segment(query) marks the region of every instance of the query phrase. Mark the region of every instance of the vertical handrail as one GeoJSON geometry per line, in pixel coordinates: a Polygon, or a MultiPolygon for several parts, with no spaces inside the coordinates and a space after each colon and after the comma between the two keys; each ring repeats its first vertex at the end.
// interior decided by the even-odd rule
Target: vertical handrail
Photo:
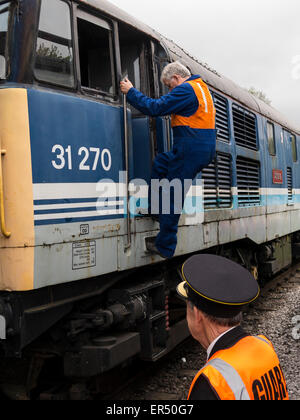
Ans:
{"type": "Polygon", "coordinates": [[[131,225],[130,208],[130,204],[129,181],[129,143],[128,126],[127,103],[127,99],[126,94],[123,94],[123,101],[124,123],[124,133],[125,155],[125,161],[126,181],[125,179],[126,187],[126,192],[127,214],[127,243],[125,246],[125,250],[129,249],[131,246],[131,225]]]}
{"type": "Polygon", "coordinates": [[[0,152],[1,150],[0,157],[0,213],[1,231],[2,233],[5,238],[9,238],[11,236],[11,232],[8,231],[6,227],[5,217],[4,202],[4,195],[3,180],[2,161],[2,156],[6,156],[6,150],[2,149],[0,143],[0,152]]]}
{"type": "Polygon", "coordinates": [[[166,116],[165,119],[166,123],[167,139],[167,145],[168,151],[171,151],[171,139],[170,122],[170,116],[166,116]]]}

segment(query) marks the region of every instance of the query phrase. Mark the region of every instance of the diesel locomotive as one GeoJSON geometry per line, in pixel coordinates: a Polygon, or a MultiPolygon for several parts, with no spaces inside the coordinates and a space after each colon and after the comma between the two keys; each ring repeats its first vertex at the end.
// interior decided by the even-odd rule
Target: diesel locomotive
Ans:
{"type": "Polygon", "coordinates": [[[213,253],[233,259],[249,269],[257,279],[267,279],[291,264],[299,254],[300,232],[300,176],[299,153],[300,131],[278,112],[188,53],[168,39],[104,0],[12,0],[0,2],[0,286],[0,386],[5,393],[29,398],[35,394],[45,374],[55,370],[71,384],[67,395],[74,396],[82,386],[138,358],[155,362],[188,336],[184,308],[174,292],[179,281],[178,269],[187,256],[200,252],[213,253]],[[197,205],[195,215],[183,214],[180,221],[176,255],[171,261],[163,261],[146,250],[146,239],[157,235],[160,226],[144,212],[152,162],[156,155],[172,149],[172,135],[169,117],[150,118],[127,105],[118,88],[122,75],[127,75],[134,85],[146,95],[157,98],[167,92],[159,80],[164,65],[179,59],[194,74],[199,74],[209,87],[215,103],[218,135],[215,161],[201,173],[186,198],[197,205]]]}

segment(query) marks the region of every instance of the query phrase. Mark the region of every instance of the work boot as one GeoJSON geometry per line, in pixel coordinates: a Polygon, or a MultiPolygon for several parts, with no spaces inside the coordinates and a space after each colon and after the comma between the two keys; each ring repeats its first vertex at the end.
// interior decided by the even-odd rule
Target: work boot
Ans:
{"type": "Polygon", "coordinates": [[[159,255],[161,258],[166,259],[167,259],[167,257],[160,253],[156,246],[155,241],[156,243],[156,238],[147,238],[146,241],[146,247],[149,252],[153,254],[159,255]]]}

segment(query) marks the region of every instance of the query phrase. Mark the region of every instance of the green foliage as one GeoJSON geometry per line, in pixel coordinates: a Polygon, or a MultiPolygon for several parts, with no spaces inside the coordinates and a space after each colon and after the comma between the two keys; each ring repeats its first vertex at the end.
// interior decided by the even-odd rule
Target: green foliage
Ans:
{"type": "Polygon", "coordinates": [[[52,43],[51,48],[44,45],[46,44],[42,43],[39,46],[38,50],[37,48],[37,55],[40,57],[42,57],[54,60],[60,60],[65,62],[69,62],[71,61],[71,57],[64,57],[59,50],[59,48],[55,45],[53,45],[52,43]]]}
{"type": "Polygon", "coordinates": [[[251,88],[247,89],[249,93],[250,93],[258,98],[267,104],[270,105],[272,104],[272,102],[266,95],[263,91],[258,90],[253,87],[249,87],[251,88]]]}

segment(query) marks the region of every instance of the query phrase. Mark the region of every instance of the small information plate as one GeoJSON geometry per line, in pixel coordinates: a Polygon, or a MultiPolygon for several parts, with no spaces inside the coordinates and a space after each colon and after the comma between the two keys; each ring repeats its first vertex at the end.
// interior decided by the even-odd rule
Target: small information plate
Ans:
{"type": "Polygon", "coordinates": [[[283,183],[283,171],[281,170],[273,170],[273,184],[277,184],[282,185],[283,183]]]}
{"type": "Polygon", "coordinates": [[[96,266],[96,242],[94,241],[86,241],[88,242],[73,243],[72,257],[72,261],[73,269],[74,270],[82,269],[96,266]]]}

